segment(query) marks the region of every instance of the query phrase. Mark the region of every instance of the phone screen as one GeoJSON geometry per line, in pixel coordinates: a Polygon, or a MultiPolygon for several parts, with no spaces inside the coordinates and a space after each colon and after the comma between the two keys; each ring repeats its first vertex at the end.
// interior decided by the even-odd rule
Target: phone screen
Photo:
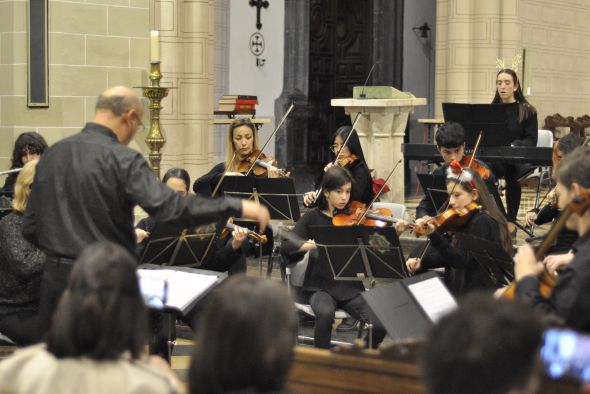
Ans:
{"type": "Polygon", "coordinates": [[[146,305],[150,308],[161,310],[165,307],[167,299],[167,281],[164,279],[141,275],[139,279],[140,290],[146,305]]]}
{"type": "Polygon", "coordinates": [[[590,382],[590,335],[581,334],[574,331],[561,329],[548,329],[544,335],[544,343],[541,351],[541,355],[545,368],[545,373],[550,377],[554,379],[565,377],[569,377],[579,380],[584,383],[590,382]]]}

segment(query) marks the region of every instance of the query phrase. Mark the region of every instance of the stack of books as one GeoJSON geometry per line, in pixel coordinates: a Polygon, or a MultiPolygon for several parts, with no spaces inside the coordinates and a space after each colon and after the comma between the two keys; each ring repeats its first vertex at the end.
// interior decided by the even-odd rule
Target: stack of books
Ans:
{"type": "Polygon", "coordinates": [[[214,115],[255,115],[258,102],[257,96],[249,95],[225,95],[220,98],[218,106],[218,110],[214,111],[214,115]]]}

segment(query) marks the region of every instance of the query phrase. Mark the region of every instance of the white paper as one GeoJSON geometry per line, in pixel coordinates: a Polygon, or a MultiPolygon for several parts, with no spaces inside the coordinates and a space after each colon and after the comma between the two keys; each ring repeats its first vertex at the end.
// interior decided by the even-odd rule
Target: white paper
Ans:
{"type": "Polygon", "coordinates": [[[409,290],[432,322],[436,323],[444,315],[454,310],[457,306],[456,302],[448,290],[438,278],[431,278],[408,286],[409,290]]]}

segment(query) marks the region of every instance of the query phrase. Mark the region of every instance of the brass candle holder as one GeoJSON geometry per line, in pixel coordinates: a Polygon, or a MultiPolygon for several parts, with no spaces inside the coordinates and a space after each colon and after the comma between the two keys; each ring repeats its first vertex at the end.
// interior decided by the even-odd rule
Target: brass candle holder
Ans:
{"type": "Polygon", "coordinates": [[[155,176],[160,180],[160,165],[162,157],[161,149],[165,145],[166,140],[161,131],[160,126],[160,112],[162,108],[161,103],[162,99],[168,96],[170,88],[160,87],[160,81],[162,77],[160,69],[160,62],[151,62],[150,72],[149,77],[151,86],[147,87],[141,87],[143,96],[148,98],[150,103],[149,107],[150,113],[150,126],[148,134],[145,141],[150,150],[149,155],[149,159],[150,165],[155,176]]]}

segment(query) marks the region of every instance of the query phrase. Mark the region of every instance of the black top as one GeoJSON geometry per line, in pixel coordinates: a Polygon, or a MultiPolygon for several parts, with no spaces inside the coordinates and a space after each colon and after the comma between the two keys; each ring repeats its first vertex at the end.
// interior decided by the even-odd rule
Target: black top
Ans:
{"type": "Polygon", "coordinates": [[[352,176],[352,188],[350,201],[358,201],[366,204],[370,203],[373,197],[372,180],[368,167],[364,161],[359,160],[348,168],[352,176]]]}
{"type": "Polygon", "coordinates": [[[23,224],[23,235],[47,254],[71,258],[77,257],[85,246],[95,241],[111,241],[126,247],[130,252],[135,253],[135,237],[133,223],[133,210],[135,205],[139,205],[150,215],[162,221],[176,221],[182,226],[189,227],[218,220],[220,214],[241,215],[241,201],[236,199],[222,199],[210,200],[195,196],[182,197],[161,182],[155,177],[141,153],[131,149],[118,142],[116,135],[110,129],[95,123],[88,123],[80,133],[60,141],[48,149],[42,157],[37,169],[23,224]]]}
{"type": "MultiPolygon", "coordinates": [[[[473,290],[496,289],[501,284],[493,284],[484,268],[480,267],[479,263],[474,259],[470,252],[452,244],[452,240],[437,230],[429,235],[430,245],[422,260],[421,267],[427,269],[445,267],[445,282],[451,292],[456,296],[473,290]]],[[[484,211],[477,211],[472,217],[467,224],[457,231],[492,242],[501,244],[498,223],[484,211]]],[[[415,252],[412,257],[417,257],[415,252]]]]}
{"type": "Polygon", "coordinates": [[[522,123],[518,123],[519,111],[519,103],[506,104],[507,118],[507,129],[516,138],[511,143],[511,145],[518,146],[536,146],[538,137],[538,127],[537,114],[533,107],[528,106],[528,110],[529,114],[525,118],[522,123]]]}
{"type": "Polygon", "coordinates": [[[193,193],[204,196],[209,197],[211,196],[213,191],[217,185],[222,175],[225,171],[225,163],[222,162],[216,165],[206,174],[196,179],[193,185],[193,193]]]}
{"type": "Polygon", "coordinates": [[[6,179],[4,185],[0,190],[0,193],[2,193],[2,195],[6,195],[11,196],[14,192],[14,188],[16,180],[17,177],[19,173],[18,172],[14,172],[7,175],[6,174],[6,179]]]}
{"type": "Polygon", "coordinates": [[[575,256],[571,263],[561,271],[549,299],[544,298],[541,294],[539,288],[539,279],[533,275],[522,278],[517,284],[516,291],[516,297],[523,302],[532,306],[546,314],[555,314],[565,320],[565,324],[576,330],[590,332],[590,294],[588,290],[590,286],[590,231],[588,231],[575,242],[573,246],[575,256]]]}
{"type": "MultiPolygon", "coordinates": [[[[320,263],[318,249],[312,249],[310,254],[304,280],[304,290],[311,291],[324,290],[334,298],[339,301],[349,300],[357,296],[364,288],[361,282],[351,281],[336,281],[329,266],[320,263]]],[[[332,218],[324,214],[320,209],[316,207],[302,216],[296,224],[292,232],[295,236],[282,241],[282,253],[286,260],[291,263],[295,263],[303,258],[305,253],[297,252],[306,240],[313,239],[311,232],[310,226],[317,225],[332,225],[332,218]]]]}
{"type": "MultiPolygon", "coordinates": [[[[434,217],[438,214],[432,201],[426,193],[421,200],[416,208],[416,219],[426,216],[434,217]]],[[[490,169],[490,177],[484,182],[498,204],[499,195],[497,199],[496,196],[498,194],[497,187],[497,183],[496,179],[494,175],[490,169]]],[[[432,175],[442,176],[446,177],[446,172],[449,164],[443,162],[443,165],[433,170],[432,175]]],[[[487,164],[483,162],[478,159],[478,163],[484,167],[489,168],[487,164]]],[[[503,207],[500,200],[499,204],[499,208],[502,212],[503,207]]]]}
{"type": "Polygon", "coordinates": [[[0,315],[9,314],[27,310],[37,310],[40,296],[40,285],[45,256],[40,250],[23,238],[22,231],[23,214],[13,211],[0,221],[0,315]]]}
{"type": "MultiPolygon", "coordinates": [[[[558,234],[554,244],[550,248],[547,253],[549,255],[566,253],[571,250],[574,243],[578,238],[578,234],[576,231],[572,231],[564,227],[558,234]]],[[[538,213],[537,218],[534,222],[535,224],[540,225],[550,222],[559,217],[561,210],[557,207],[552,206],[551,204],[546,204],[538,213]]]]}

